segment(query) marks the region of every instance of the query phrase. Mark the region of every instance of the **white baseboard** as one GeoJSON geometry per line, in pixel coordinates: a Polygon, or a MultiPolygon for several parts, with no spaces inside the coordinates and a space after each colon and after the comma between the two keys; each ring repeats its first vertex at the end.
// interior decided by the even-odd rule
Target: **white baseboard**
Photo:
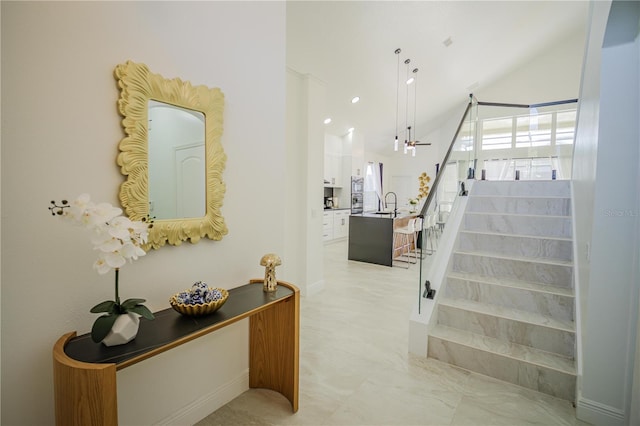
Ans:
{"type": "Polygon", "coordinates": [[[213,391],[204,395],[186,406],[183,407],[173,414],[156,423],[156,425],[192,425],[203,419],[244,392],[249,389],[249,370],[247,369],[234,379],[213,391]]]}
{"type": "Polygon", "coordinates": [[[624,412],[618,409],[598,402],[579,397],[576,406],[576,417],[580,420],[596,425],[621,426],[626,425],[624,412]]]}

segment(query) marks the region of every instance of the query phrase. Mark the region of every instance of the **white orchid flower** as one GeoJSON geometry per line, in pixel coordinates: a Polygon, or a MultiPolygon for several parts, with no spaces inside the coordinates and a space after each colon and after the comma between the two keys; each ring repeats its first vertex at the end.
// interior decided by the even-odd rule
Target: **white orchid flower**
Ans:
{"type": "Polygon", "coordinates": [[[140,257],[146,255],[146,253],[143,249],[136,245],[130,242],[126,242],[128,243],[123,244],[120,252],[122,256],[126,259],[130,260],[136,260],[140,257]]]}
{"type": "Polygon", "coordinates": [[[120,268],[122,266],[127,262],[118,252],[114,253],[111,253],[101,253],[100,255],[94,264],[94,269],[96,269],[99,274],[105,274],[114,269],[120,268]]]}
{"type": "Polygon", "coordinates": [[[149,230],[149,224],[146,222],[137,221],[133,221],[131,229],[131,238],[139,244],[143,244],[147,242],[149,230]]]}
{"type": "Polygon", "coordinates": [[[125,257],[124,257],[120,251],[116,251],[116,252],[105,253],[104,257],[106,262],[110,267],[114,269],[119,268],[125,265],[126,261],[125,257]]]}
{"type": "Polygon", "coordinates": [[[88,194],[82,194],[69,204],[69,209],[62,214],[67,218],[85,226],[92,231],[91,241],[95,249],[101,252],[93,267],[102,275],[113,269],[117,269],[124,265],[127,260],[133,261],[147,253],[140,247],[147,242],[149,230],[149,224],[141,221],[133,221],[126,217],[121,216],[122,210],[107,203],[93,203],[88,194]]]}
{"type": "Polygon", "coordinates": [[[84,224],[84,215],[87,210],[88,209],[93,207],[93,203],[92,203],[88,194],[82,194],[69,204],[69,208],[64,215],[74,220],[84,224]]]}
{"type": "Polygon", "coordinates": [[[121,209],[114,207],[108,203],[101,203],[87,209],[84,215],[88,219],[85,223],[88,227],[97,226],[104,223],[108,223],[122,213],[121,209]]]}

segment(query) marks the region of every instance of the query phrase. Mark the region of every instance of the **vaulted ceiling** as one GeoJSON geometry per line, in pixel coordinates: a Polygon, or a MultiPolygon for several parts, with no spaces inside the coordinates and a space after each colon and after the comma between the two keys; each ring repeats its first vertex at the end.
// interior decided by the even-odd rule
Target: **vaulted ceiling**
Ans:
{"type": "MultiPolygon", "coordinates": [[[[333,119],[326,129],[329,134],[344,135],[351,126],[363,134],[368,147],[384,153],[395,133],[397,110],[403,121],[407,102],[402,98],[397,109],[397,92],[398,56],[393,52],[400,47],[400,80],[406,80],[405,59],[410,58],[410,69],[419,68],[415,109],[418,123],[427,123],[465,101],[469,94],[494,82],[547,49],[585,26],[589,2],[577,1],[288,1],[287,6],[287,66],[301,73],[313,75],[327,84],[327,116],[333,119]],[[352,105],[351,98],[358,95],[361,101],[352,105]]],[[[413,115],[414,106],[411,97],[408,114],[413,115]]],[[[401,97],[406,95],[407,89],[400,86],[401,97]]]]}

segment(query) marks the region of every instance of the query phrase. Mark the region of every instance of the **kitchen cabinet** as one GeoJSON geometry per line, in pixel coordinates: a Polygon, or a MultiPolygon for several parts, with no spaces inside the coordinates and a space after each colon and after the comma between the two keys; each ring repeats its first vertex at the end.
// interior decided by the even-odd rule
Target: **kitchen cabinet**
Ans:
{"type": "Polygon", "coordinates": [[[324,161],[325,159],[324,170],[324,182],[326,187],[338,187],[338,188],[343,186],[342,178],[343,174],[342,168],[343,168],[342,156],[331,154],[325,154],[324,161]]]}
{"type": "Polygon", "coordinates": [[[333,211],[323,211],[323,241],[329,241],[333,239],[333,220],[334,218],[333,211]]]}
{"type": "Polygon", "coordinates": [[[348,237],[350,209],[336,209],[334,210],[325,210],[323,213],[323,240],[325,242],[348,237]]]}
{"type": "Polygon", "coordinates": [[[335,239],[348,237],[349,218],[350,214],[350,210],[334,210],[333,227],[333,238],[335,239]]]}
{"type": "Polygon", "coordinates": [[[404,215],[395,218],[390,215],[366,214],[358,214],[349,216],[350,221],[348,251],[348,259],[363,262],[378,264],[388,266],[393,266],[393,261],[401,252],[399,241],[395,241],[394,234],[394,229],[406,226],[409,220],[416,217],[416,214],[404,215]]]}

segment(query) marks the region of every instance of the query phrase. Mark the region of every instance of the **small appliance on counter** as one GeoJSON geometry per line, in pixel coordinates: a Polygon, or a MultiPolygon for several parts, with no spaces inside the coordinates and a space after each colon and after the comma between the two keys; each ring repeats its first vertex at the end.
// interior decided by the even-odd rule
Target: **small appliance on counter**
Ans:
{"type": "Polygon", "coordinates": [[[351,214],[359,214],[363,213],[363,206],[364,178],[355,176],[352,176],[351,181],[351,214]]]}
{"type": "Polygon", "coordinates": [[[324,197],[324,207],[325,209],[329,208],[333,208],[333,197],[324,197]]]}

